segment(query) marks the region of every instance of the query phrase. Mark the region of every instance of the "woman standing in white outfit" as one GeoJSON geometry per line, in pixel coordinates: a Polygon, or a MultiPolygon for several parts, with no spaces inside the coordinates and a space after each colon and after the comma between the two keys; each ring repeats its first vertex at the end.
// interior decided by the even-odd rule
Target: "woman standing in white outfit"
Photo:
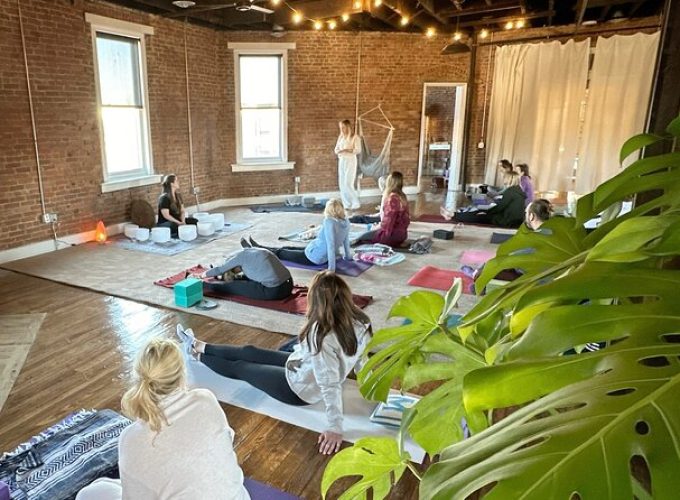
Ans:
{"type": "Polygon", "coordinates": [[[335,148],[335,153],[338,157],[339,188],[343,205],[346,210],[355,210],[360,208],[359,194],[355,184],[357,173],[357,156],[360,152],[360,144],[358,136],[352,133],[351,121],[344,120],[339,123],[340,133],[335,148]]]}

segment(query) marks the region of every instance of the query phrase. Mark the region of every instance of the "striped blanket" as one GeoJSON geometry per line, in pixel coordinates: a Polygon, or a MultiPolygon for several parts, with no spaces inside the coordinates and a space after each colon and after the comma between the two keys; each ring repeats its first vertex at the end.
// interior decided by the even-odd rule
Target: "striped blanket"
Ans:
{"type": "Polygon", "coordinates": [[[118,453],[118,438],[123,429],[131,423],[128,419],[111,410],[80,410],[22,444],[12,451],[4,454],[0,458],[0,479],[9,485],[12,500],[50,500],[74,498],[80,489],[99,477],[117,473],[118,453]]]}

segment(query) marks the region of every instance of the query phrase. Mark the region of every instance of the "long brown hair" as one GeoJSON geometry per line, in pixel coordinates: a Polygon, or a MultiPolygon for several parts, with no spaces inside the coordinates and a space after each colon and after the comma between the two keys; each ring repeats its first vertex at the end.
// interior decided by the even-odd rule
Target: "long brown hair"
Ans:
{"type": "Polygon", "coordinates": [[[168,195],[171,201],[171,207],[175,212],[181,209],[183,202],[181,194],[177,190],[173,197],[172,185],[177,178],[177,174],[169,174],[164,177],[162,182],[163,192],[168,195]]]}
{"type": "Polygon", "coordinates": [[[358,342],[355,331],[355,323],[359,322],[368,326],[369,332],[371,332],[370,320],[366,314],[354,304],[350,288],[345,281],[332,271],[325,270],[316,274],[310,283],[308,295],[307,320],[299,336],[300,342],[307,341],[310,350],[316,353],[320,352],[325,337],[331,333],[335,333],[344,352],[350,356],[356,354],[358,347],[358,342]],[[310,334],[316,328],[316,334],[314,342],[310,334]]]}
{"type": "Polygon", "coordinates": [[[403,191],[403,182],[404,184],[403,175],[401,172],[396,171],[391,173],[390,173],[386,180],[385,185],[383,192],[382,199],[382,204],[386,201],[390,194],[394,194],[398,195],[404,205],[409,203],[403,191]]]}

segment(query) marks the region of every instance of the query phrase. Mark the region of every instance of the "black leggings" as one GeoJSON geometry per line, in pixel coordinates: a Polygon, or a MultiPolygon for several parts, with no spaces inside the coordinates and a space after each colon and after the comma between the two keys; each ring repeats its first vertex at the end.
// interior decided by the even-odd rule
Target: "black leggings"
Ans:
{"type": "Polygon", "coordinates": [[[454,221],[463,223],[467,223],[489,225],[493,225],[492,216],[486,213],[470,212],[456,212],[453,218],[454,221]]]}
{"type": "Polygon", "coordinates": [[[207,282],[203,284],[207,289],[229,294],[242,296],[258,300],[280,300],[290,296],[293,289],[293,280],[290,278],[280,285],[273,287],[265,287],[262,283],[251,280],[247,279],[236,279],[230,282],[207,282]]]}
{"type": "Polygon", "coordinates": [[[317,264],[308,259],[305,253],[305,248],[291,246],[287,246],[278,248],[274,247],[265,247],[261,247],[269,250],[277,256],[281,260],[287,261],[310,266],[316,266],[317,264]]]}
{"type": "Polygon", "coordinates": [[[289,386],[285,373],[285,364],[291,353],[259,348],[251,345],[239,346],[206,344],[204,353],[200,355],[200,361],[217,373],[228,378],[242,380],[272,397],[286,404],[298,406],[308,405],[289,386]]]}

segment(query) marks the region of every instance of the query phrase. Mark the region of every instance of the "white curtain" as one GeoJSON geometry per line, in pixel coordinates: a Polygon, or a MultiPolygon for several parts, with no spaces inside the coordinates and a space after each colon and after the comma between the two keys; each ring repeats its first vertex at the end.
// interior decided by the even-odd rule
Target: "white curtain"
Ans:
{"type": "Polygon", "coordinates": [[[485,176],[485,183],[499,185],[497,166],[499,160],[505,158],[514,163],[528,163],[536,190],[566,190],[570,188],[574,162],[576,156],[580,109],[585,96],[588,69],[589,41],[576,42],[571,40],[563,44],[558,41],[538,44],[509,45],[496,48],[495,62],[489,120],[487,162],[485,176]]]}
{"type": "MultiPolygon", "coordinates": [[[[593,190],[596,186],[620,172],[619,155],[621,146],[630,136],[643,132],[649,103],[660,32],[652,34],[639,33],[631,36],[614,35],[608,38],[598,37],[589,88],[580,157],[576,175],[576,192],[582,194],[593,190]]],[[[634,154],[624,165],[625,167],[637,158],[634,154]]]]}

